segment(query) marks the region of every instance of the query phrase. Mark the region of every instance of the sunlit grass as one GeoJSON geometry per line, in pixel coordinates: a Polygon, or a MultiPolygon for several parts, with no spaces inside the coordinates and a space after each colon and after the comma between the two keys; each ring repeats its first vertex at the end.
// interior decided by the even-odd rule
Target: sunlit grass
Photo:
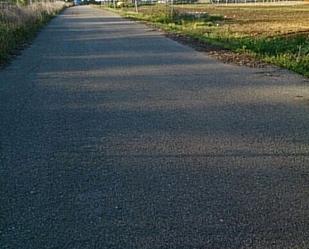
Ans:
{"type": "Polygon", "coordinates": [[[37,3],[30,5],[26,6],[18,5],[13,5],[0,9],[0,63],[3,63],[9,56],[9,54],[21,44],[25,42],[33,36],[37,29],[45,23],[65,6],[64,2],[47,2],[37,3]]]}
{"type": "Polygon", "coordinates": [[[124,15],[131,18],[150,22],[170,32],[175,32],[184,34],[198,39],[202,41],[215,44],[235,51],[248,53],[260,59],[295,71],[304,75],[309,76],[309,4],[295,5],[272,5],[268,6],[252,5],[247,6],[241,5],[237,6],[233,5],[229,6],[223,5],[218,6],[206,4],[202,5],[191,4],[193,5],[176,5],[174,9],[174,16],[169,15],[171,12],[168,6],[163,5],[143,6],[139,8],[139,14],[135,13],[133,8],[123,8],[120,12],[124,15]]]}

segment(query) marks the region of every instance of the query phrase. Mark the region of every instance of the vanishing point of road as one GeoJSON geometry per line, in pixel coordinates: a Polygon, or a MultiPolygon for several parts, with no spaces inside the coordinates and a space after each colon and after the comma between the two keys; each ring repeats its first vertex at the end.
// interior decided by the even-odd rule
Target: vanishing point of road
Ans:
{"type": "Polygon", "coordinates": [[[42,30],[31,46],[0,72],[0,127],[1,133],[0,198],[0,244],[2,249],[160,249],[309,249],[309,80],[290,72],[273,67],[255,69],[224,64],[167,38],[143,24],[123,19],[112,13],[84,6],[67,9],[42,30]]]}

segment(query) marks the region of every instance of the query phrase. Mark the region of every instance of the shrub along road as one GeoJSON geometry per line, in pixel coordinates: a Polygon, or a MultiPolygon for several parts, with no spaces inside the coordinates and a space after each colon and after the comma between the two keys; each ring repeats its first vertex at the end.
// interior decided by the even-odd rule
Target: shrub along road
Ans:
{"type": "Polygon", "coordinates": [[[221,248],[308,248],[309,244],[309,104],[308,81],[300,76],[277,68],[255,69],[223,64],[199,52],[170,40],[143,25],[126,20],[107,12],[82,6],[68,9],[50,23],[39,35],[33,44],[0,73],[1,166],[0,170],[1,248],[84,248],[221,248]]]}

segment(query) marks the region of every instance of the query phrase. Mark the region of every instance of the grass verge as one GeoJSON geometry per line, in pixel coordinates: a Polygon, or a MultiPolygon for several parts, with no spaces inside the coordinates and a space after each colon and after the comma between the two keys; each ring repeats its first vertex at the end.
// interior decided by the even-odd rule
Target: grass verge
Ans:
{"type": "Polygon", "coordinates": [[[37,31],[44,25],[53,17],[66,7],[65,2],[47,2],[43,3],[36,3],[28,6],[12,5],[0,9],[0,65],[4,64],[10,57],[14,51],[19,48],[27,42],[32,38],[33,38],[37,31]]]}
{"type": "Polygon", "coordinates": [[[165,5],[144,6],[139,8],[139,13],[135,13],[132,8],[129,7],[116,10],[120,15],[136,20],[141,20],[152,24],[166,32],[188,36],[200,42],[209,44],[226,49],[230,50],[238,54],[245,54],[256,59],[283,67],[309,77],[309,4],[290,6],[270,6],[266,5],[252,6],[232,6],[196,5],[176,5],[171,16],[171,9],[165,5]]]}

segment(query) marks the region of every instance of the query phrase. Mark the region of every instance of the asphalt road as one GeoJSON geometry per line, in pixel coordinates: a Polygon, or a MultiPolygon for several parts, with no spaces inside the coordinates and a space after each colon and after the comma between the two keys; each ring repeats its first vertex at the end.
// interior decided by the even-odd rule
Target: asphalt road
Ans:
{"type": "Polygon", "coordinates": [[[88,7],[74,7],[67,10],[48,25],[28,48],[7,67],[0,72],[0,126],[1,130],[0,205],[0,248],[5,249],[99,249],[104,248],[135,249],[198,249],[309,249],[309,82],[301,76],[276,68],[253,69],[220,63],[204,54],[168,39],[144,25],[125,20],[113,14],[88,7]]]}

